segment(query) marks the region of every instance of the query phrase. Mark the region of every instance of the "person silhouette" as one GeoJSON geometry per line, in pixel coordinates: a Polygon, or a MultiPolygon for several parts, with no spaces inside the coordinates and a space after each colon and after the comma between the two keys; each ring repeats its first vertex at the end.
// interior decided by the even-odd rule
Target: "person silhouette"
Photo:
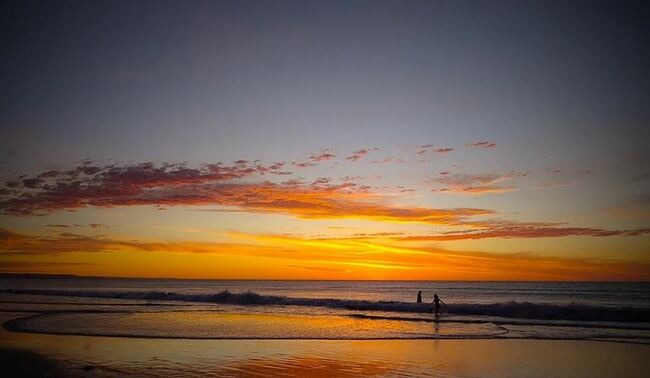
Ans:
{"type": "Polygon", "coordinates": [[[437,294],[434,294],[433,304],[434,308],[434,313],[437,319],[440,313],[440,306],[442,303],[445,307],[446,310],[447,306],[442,300],[441,300],[437,294]]]}
{"type": "Polygon", "coordinates": [[[422,303],[422,291],[418,291],[417,298],[417,303],[422,303]]]}

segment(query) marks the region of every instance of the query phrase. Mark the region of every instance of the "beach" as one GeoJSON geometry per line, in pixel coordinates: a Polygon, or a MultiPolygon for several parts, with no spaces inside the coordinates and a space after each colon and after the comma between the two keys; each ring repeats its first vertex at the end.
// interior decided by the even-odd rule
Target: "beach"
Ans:
{"type": "Polygon", "coordinates": [[[637,344],[589,341],[559,340],[337,340],[192,340],[50,335],[13,333],[3,330],[0,334],[0,347],[34,351],[53,360],[66,377],[116,377],[120,376],[155,377],[199,376],[212,377],[238,376],[249,377],[276,376],[335,376],[339,377],[382,376],[489,377],[641,377],[647,372],[647,358],[650,346],[637,344]]]}
{"type": "Polygon", "coordinates": [[[216,376],[424,376],[471,377],[634,377],[643,376],[650,347],[650,327],[646,284],[605,283],[519,283],[332,281],[220,281],[62,277],[6,277],[0,278],[0,319],[3,325],[0,337],[3,358],[21,366],[38,368],[39,373],[24,376],[134,376],[141,377],[216,376]],[[437,291],[448,302],[448,311],[437,317],[431,313],[431,304],[401,299],[423,286],[425,299],[437,291]]]}

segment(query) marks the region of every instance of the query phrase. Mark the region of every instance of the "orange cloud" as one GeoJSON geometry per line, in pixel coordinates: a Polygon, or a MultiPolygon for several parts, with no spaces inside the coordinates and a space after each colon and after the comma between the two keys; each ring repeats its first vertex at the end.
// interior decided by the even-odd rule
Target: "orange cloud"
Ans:
{"type": "MultiPolygon", "coordinates": [[[[194,242],[156,242],[116,239],[68,234],[51,237],[23,235],[4,230],[0,230],[0,257],[3,262],[12,263],[7,258],[16,255],[56,255],[69,253],[74,257],[80,252],[114,252],[139,254],[144,263],[150,253],[153,258],[160,258],[159,253],[176,253],[185,254],[184,259],[174,259],[175,263],[192,266],[193,256],[213,255],[217,262],[220,257],[265,259],[265,269],[255,269],[255,275],[247,276],[246,266],[242,267],[240,278],[264,278],[277,277],[276,271],[281,271],[291,265],[299,267],[290,278],[328,278],[351,279],[367,277],[390,279],[525,280],[650,280],[650,264],[615,260],[548,257],[524,253],[510,253],[506,254],[466,251],[450,251],[438,248],[419,248],[403,247],[364,240],[335,239],[331,240],[314,240],[278,235],[233,234],[232,238],[240,241],[228,243],[194,242]]],[[[177,265],[169,266],[169,272],[158,273],[174,277],[179,268],[177,265]]],[[[146,264],[133,274],[147,275],[146,264]]],[[[213,273],[215,277],[223,276],[225,272],[220,271],[217,264],[213,273]]],[[[55,272],[64,267],[53,264],[48,271],[55,272]]],[[[13,266],[17,271],[25,267],[13,266]]],[[[69,263],[79,263],[69,258],[69,263]]]]}

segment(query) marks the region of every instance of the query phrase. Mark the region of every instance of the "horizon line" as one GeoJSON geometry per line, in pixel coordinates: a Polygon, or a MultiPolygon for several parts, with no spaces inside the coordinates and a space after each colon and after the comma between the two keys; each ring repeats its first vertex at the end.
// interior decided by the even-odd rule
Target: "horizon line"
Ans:
{"type": "Polygon", "coordinates": [[[46,273],[29,273],[7,272],[0,272],[0,278],[8,276],[27,278],[79,278],[102,279],[124,279],[147,280],[170,280],[193,281],[296,281],[311,282],[315,281],[326,282],[347,282],[351,281],[364,282],[468,282],[533,282],[556,283],[650,283],[650,280],[646,281],[630,280],[478,280],[409,280],[405,279],[401,280],[395,279],[293,279],[289,278],[285,279],[269,278],[196,278],[174,277],[154,277],[132,276],[103,276],[68,274],[46,273]]]}

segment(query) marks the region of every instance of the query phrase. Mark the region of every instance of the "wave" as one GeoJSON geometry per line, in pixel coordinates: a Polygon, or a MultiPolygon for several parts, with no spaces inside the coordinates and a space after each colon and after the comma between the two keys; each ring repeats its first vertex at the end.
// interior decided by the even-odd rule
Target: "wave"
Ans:
{"type": "MultiPolygon", "coordinates": [[[[297,298],[281,296],[261,295],[253,292],[233,293],[226,290],[213,294],[189,294],[155,291],[86,291],[43,289],[2,289],[0,292],[14,294],[42,295],[76,297],[155,301],[172,301],[240,305],[244,306],[249,305],[266,306],[270,305],[319,307],[363,311],[376,311],[410,313],[431,313],[431,305],[396,301],[374,301],[325,298],[297,298]]],[[[457,315],[484,316],[510,318],[552,320],[629,322],[650,322],[650,309],[646,308],[596,306],[583,304],[558,304],[519,302],[504,302],[506,303],[476,304],[457,303],[447,305],[447,313],[457,315]]]]}

